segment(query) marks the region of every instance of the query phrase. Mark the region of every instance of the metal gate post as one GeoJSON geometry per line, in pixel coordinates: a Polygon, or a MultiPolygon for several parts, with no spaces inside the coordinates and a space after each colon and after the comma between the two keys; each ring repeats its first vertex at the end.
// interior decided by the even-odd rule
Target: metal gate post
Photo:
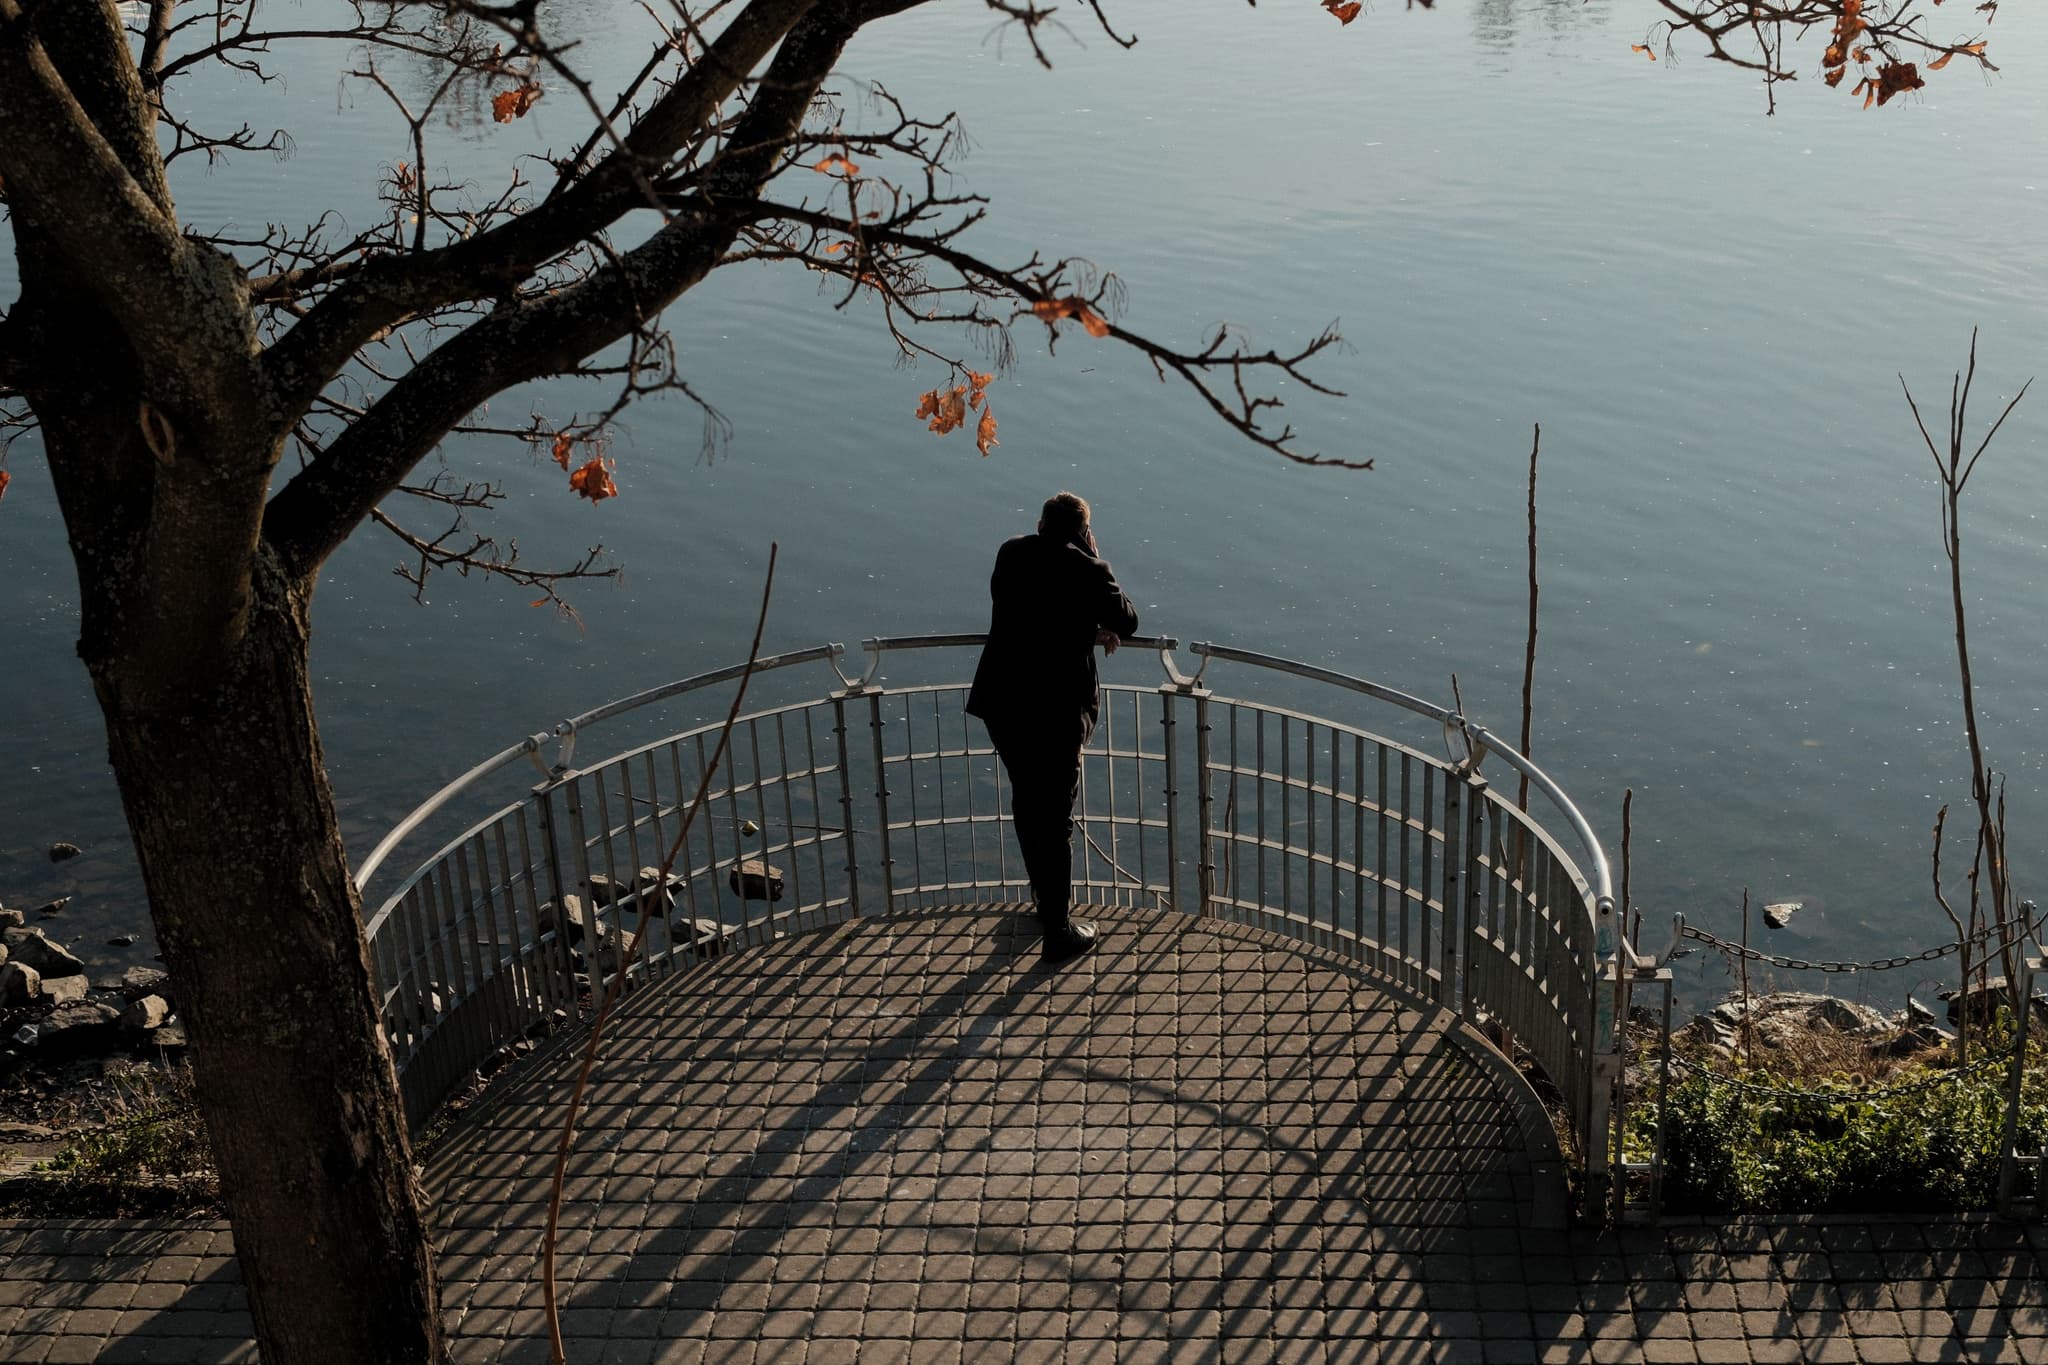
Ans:
{"type": "Polygon", "coordinates": [[[1211,731],[1208,691],[1194,691],[1197,752],[1196,769],[1198,813],[1198,857],[1197,864],[1199,905],[1197,911],[1198,917],[1209,918],[1214,912],[1213,803],[1212,771],[1210,767],[1211,731]]]}

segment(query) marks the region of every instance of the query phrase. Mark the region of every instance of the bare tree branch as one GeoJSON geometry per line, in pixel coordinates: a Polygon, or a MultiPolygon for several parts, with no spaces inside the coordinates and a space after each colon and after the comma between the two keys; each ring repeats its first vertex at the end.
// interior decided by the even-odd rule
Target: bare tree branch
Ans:
{"type": "Polygon", "coordinates": [[[425,357],[273,497],[265,518],[265,535],[298,572],[310,574],[454,424],[492,395],[526,380],[561,372],[644,326],[715,267],[745,220],[761,184],[775,168],[775,150],[800,122],[814,94],[857,27],[847,8],[829,5],[804,16],[784,39],[715,179],[679,205],[670,222],[642,244],[555,293],[503,304],[425,357]]]}
{"type": "MultiPolygon", "coordinates": [[[[1297,463],[1359,469],[1372,468],[1373,459],[1347,459],[1297,451],[1289,424],[1273,430],[1263,418],[1284,405],[1280,398],[1254,390],[1253,375],[1289,380],[1324,396],[1344,395],[1312,377],[1304,366],[1317,355],[1342,343],[1334,325],[1294,352],[1255,351],[1227,325],[1219,325],[1199,350],[1177,350],[1104,318],[1105,302],[1117,289],[1113,277],[1105,277],[1093,296],[1084,299],[1068,292],[1077,263],[1067,259],[1044,266],[1036,258],[1017,268],[1002,268],[948,243],[960,228],[921,234],[799,206],[762,202],[755,206],[755,220],[801,223],[822,233],[852,234],[864,248],[843,261],[826,252],[824,240],[811,247],[788,246],[788,255],[820,271],[844,275],[901,304],[905,293],[878,258],[877,248],[894,248],[920,260],[940,261],[963,280],[960,293],[1011,299],[1015,306],[1005,319],[974,309],[928,317],[914,309],[901,313],[913,321],[957,322],[997,329],[1025,316],[1044,319],[1053,338],[1062,319],[1077,319],[1091,334],[1119,341],[1144,355],[1162,380],[1171,372],[1192,387],[1212,412],[1247,440],[1297,463]]],[[[927,289],[912,276],[912,292],[944,292],[927,289]]]]}
{"type": "Polygon", "coordinates": [[[268,350],[264,364],[293,410],[301,410],[365,341],[404,319],[462,299],[500,296],[545,262],[577,246],[644,201],[637,182],[701,136],[717,107],[741,86],[748,74],[812,8],[812,0],[752,0],[690,69],[636,121],[622,143],[567,188],[530,211],[481,234],[427,252],[373,261],[324,299],[268,350]]]}

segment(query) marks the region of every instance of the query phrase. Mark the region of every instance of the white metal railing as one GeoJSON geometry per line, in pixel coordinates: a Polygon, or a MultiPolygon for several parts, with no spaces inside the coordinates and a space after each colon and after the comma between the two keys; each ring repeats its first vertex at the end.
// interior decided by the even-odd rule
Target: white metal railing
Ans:
{"type": "MultiPolygon", "coordinates": [[[[728,949],[869,914],[1030,899],[1009,825],[1001,769],[952,669],[939,681],[889,682],[884,664],[983,643],[981,634],[868,639],[863,671],[851,675],[836,644],[761,659],[749,701],[665,889],[653,883],[720,729],[702,708],[728,697],[740,666],[703,673],[613,702],[521,741],[445,786],[378,843],[356,875],[366,890],[398,845],[529,758],[541,780],[447,842],[379,900],[367,926],[376,978],[410,1121],[417,1126],[493,1051],[550,1019],[580,1018],[622,963],[643,897],[658,897],[635,973],[664,976],[728,949]],[[574,762],[581,733],[603,722],[693,703],[702,718],[584,767],[574,762]],[[833,672],[823,696],[807,687],[800,666],[825,661],[833,672]]],[[[1358,677],[1226,646],[1196,643],[1193,675],[1177,667],[1175,639],[1149,636],[1125,647],[1156,650],[1165,678],[1151,686],[1115,680],[1128,656],[1107,664],[1102,719],[1083,759],[1074,896],[1090,904],[1176,907],[1289,935],[1337,952],[1470,1019],[1484,1014],[1527,1049],[1564,1100],[1593,1200],[1611,1175],[1620,1073],[1616,1027],[1637,972],[1618,934],[1607,859],[1586,819],[1541,768],[1459,714],[1358,677]],[[1217,692],[1205,680],[1215,663],[1251,679],[1293,675],[1292,690],[1346,703],[1338,718],[1217,692]],[[1546,825],[1497,795],[1480,770],[1491,754],[1528,777],[1555,816],[1546,825]],[[1417,735],[1397,742],[1347,718],[1359,697],[1390,707],[1417,735]]]]}

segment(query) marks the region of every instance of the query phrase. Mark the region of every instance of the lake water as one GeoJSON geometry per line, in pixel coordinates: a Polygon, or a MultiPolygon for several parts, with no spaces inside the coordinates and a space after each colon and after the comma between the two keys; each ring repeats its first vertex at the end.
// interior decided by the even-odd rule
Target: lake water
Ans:
{"type": "MultiPolygon", "coordinates": [[[[1854,957],[1937,941],[1946,926],[1928,893],[1927,836],[1939,804],[1968,801],[1935,487],[1895,374],[1935,407],[1980,326],[1979,423],[2048,361],[2048,16],[2011,6],[1987,32],[2004,73],[1988,82],[1957,64],[1904,104],[1869,112],[1817,81],[1818,39],[1772,118],[1754,81],[1704,60],[1645,62],[1649,4],[1500,1],[1370,13],[1346,29],[1312,4],[1114,7],[1141,44],[1125,53],[1077,20],[1048,73],[963,0],[876,27],[843,65],[929,114],[959,108],[975,144],[959,183],[994,200],[982,255],[1084,254],[1128,282],[1127,325],[1188,345],[1223,318],[1284,349],[1337,317],[1353,348],[1314,367],[1344,398],[1288,394],[1305,448],[1378,460],[1374,473],[1295,468],[1244,444],[1130,352],[1074,334],[1051,357],[1021,328],[1022,362],[991,389],[1003,445],[983,461],[963,434],[937,439],[910,415],[938,368],[896,369],[875,315],[786,266],[727,269],[671,311],[687,378],[732,420],[732,439],[707,462],[694,409],[654,402],[629,415],[614,450],[622,497],[594,506],[569,496],[554,465],[505,440],[451,441],[450,467],[502,480],[509,499],[491,525],[535,561],[565,561],[602,540],[626,577],[575,592],[580,630],[500,584],[437,578],[423,609],[391,573],[401,548],[368,527],[331,562],[316,603],[315,671],[327,756],[356,856],[416,801],[484,755],[599,701],[743,656],[768,541],[783,546],[770,646],[984,626],[990,555],[1059,486],[1081,489],[1147,629],[1293,655],[1444,700],[1457,673],[1471,714],[1512,734],[1522,665],[1524,487],[1531,423],[1541,422],[1542,617],[1534,750],[1617,848],[1622,790],[1635,789],[1635,895],[1654,925],[1674,911],[1731,931],[1741,892],[1810,907],[1772,942],[1812,956],[1854,957]]],[[[75,637],[75,583],[38,446],[17,445],[0,520],[0,897],[16,905],[76,894],[51,930],[108,964],[148,954],[99,946],[110,931],[148,927],[75,637]],[[56,867],[42,853],[57,838],[89,851],[56,867]]],[[[1992,761],[2008,774],[2020,886],[2044,866],[2029,845],[2048,801],[2048,654],[2038,590],[2048,566],[2048,391],[2022,405],[1968,491],[1964,528],[1980,706],[1992,761]]],[[[174,184],[188,226],[374,215],[376,178],[411,153],[379,95],[341,77],[354,53],[285,56],[282,87],[219,79],[191,95],[211,115],[291,128],[296,156],[182,170],[174,184]]],[[[569,146],[585,127],[559,89],[517,125],[438,121],[428,160],[489,193],[508,157],[569,146]]],[[[564,11],[600,74],[639,62],[629,6],[564,11]]],[[[561,416],[598,395],[549,385],[499,399],[493,421],[561,416]]],[[[1688,986],[1717,987],[1720,967],[1691,959],[1688,986]]],[[[1888,978],[1865,988],[1889,1005],[1915,983],[1888,978]]],[[[1954,6],[1928,15],[1937,33],[1976,17],[1954,6]]],[[[420,75],[386,62],[400,91],[418,95],[420,75]]]]}

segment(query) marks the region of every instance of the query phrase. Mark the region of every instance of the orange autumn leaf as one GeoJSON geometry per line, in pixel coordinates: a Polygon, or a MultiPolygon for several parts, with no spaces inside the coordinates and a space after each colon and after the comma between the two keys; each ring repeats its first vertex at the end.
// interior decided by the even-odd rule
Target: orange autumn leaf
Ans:
{"type": "Polygon", "coordinates": [[[812,169],[822,174],[840,174],[850,177],[858,175],[859,167],[844,156],[834,153],[822,159],[813,165],[812,169]]]}
{"type": "Polygon", "coordinates": [[[1945,53],[1928,64],[1928,70],[1937,71],[1944,69],[1951,61],[1955,53],[1945,53]]]}
{"type": "Polygon", "coordinates": [[[1657,60],[1655,51],[1649,46],[1645,44],[1631,44],[1631,53],[1640,53],[1653,62],[1657,60]]]}
{"type": "Polygon", "coordinates": [[[996,439],[997,424],[992,412],[992,408],[984,408],[976,429],[976,445],[981,456],[985,458],[990,454],[991,450],[1001,443],[996,439]]]}
{"type": "Polygon", "coordinates": [[[942,391],[936,388],[921,395],[920,404],[915,415],[927,421],[928,429],[936,434],[945,435],[964,424],[966,412],[966,386],[957,386],[949,391],[942,391]]]}
{"type": "Polygon", "coordinates": [[[546,605],[550,599],[544,596],[536,599],[529,603],[529,607],[540,607],[546,605]]]}
{"type": "Polygon", "coordinates": [[[969,370],[967,374],[969,382],[969,393],[968,404],[970,408],[979,408],[985,400],[984,390],[993,380],[995,375],[980,373],[969,370]]]}
{"type": "Polygon", "coordinates": [[[930,424],[930,429],[940,435],[946,434],[964,425],[966,419],[965,386],[957,386],[947,393],[941,401],[938,414],[930,424]]]}
{"type": "Polygon", "coordinates": [[[492,115],[495,122],[505,123],[524,116],[543,93],[541,87],[536,84],[525,82],[518,86],[498,93],[492,99],[492,115]]]}
{"type": "Polygon", "coordinates": [[[618,490],[603,459],[594,457],[570,475],[570,487],[579,495],[595,502],[617,495],[618,490]]]}
{"type": "Polygon", "coordinates": [[[569,458],[573,448],[573,439],[566,433],[558,433],[552,445],[551,454],[560,467],[565,470],[569,468],[569,458]]]}
{"type": "Polygon", "coordinates": [[[1091,336],[1104,337],[1110,334],[1110,325],[1079,296],[1071,295],[1061,299],[1040,300],[1033,303],[1031,310],[1034,316],[1050,325],[1062,319],[1071,318],[1077,319],[1091,336]]]}
{"type": "Polygon", "coordinates": [[[1344,3],[1339,0],[1323,0],[1323,7],[1340,21],[1340,24],[1348,26],[1358,15],[1362,8],[1362,0],[1352,0],[1348,3],[1344,3]]]}
{"type": "Polygon", "coordinates": [[[1837,67],[1827,71],[1824,77],[1824,82],[1831,87],[1837,87],[1845,75],[1845,68],[1837,67]]]}
{"type": "Polygon", "coordinates": [[[0,499],[4,499],[5,493],[8,486],[11,481],[11,476],[6,470],[0,470],[0,499]]]}

